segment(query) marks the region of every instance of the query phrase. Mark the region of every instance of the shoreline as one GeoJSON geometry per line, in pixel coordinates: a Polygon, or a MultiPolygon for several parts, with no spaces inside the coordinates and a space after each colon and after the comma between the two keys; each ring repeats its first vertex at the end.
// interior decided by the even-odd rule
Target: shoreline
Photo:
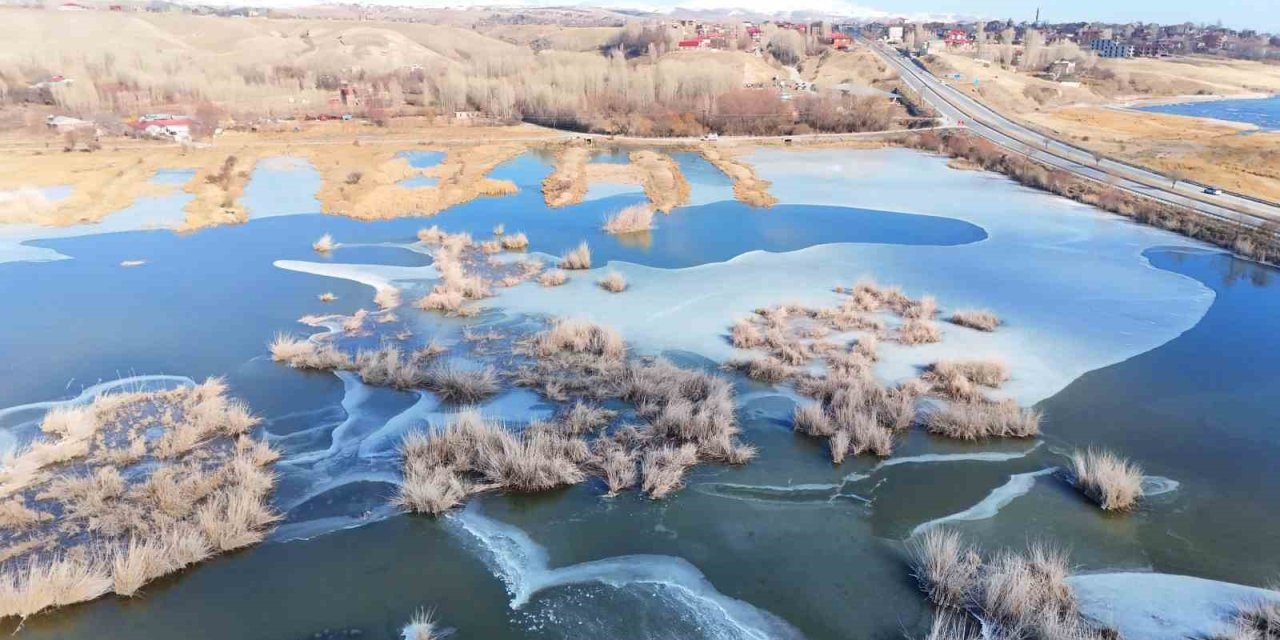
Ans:
{"type": "Polygon", "coordinates": [[[1146,98],[1115,103],[1107,106],[1137,110],[1146,107],[1165,106],[1179,104],[1187,104],[1207,102],[1215,102],[1235,100],[1262,100],[1280,97],[1280,93],[1276,94],[1270,93],[1241,93],[1243,94],[1223,95],[1219,94],[1209,95],[1201,95],[1195,94],[1157,98],[1146,98]]]}

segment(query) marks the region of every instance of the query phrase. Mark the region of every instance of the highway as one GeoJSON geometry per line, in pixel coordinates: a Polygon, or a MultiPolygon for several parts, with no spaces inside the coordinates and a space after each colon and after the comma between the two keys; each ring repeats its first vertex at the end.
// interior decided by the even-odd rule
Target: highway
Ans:
{"type": "Polygon", "coordinates": [[[999,114],[943,81],[886,45],[859,37],[860,42],[876,53],[899,74],[901,78],[941,115],[944,124],[961,126],[1010,150],[1028,155],[1045,164],[1161,201],[1196,210],[1206,215],[1253,227],[1266,222],[1280,222],[1280,206],[1228,193],[1217,195],[1203,194],[1204,186],[1188,181],[1173,185],[1169,179],[1157,173],[1129,164],[1095,156],[1087,151],[1044,135],[999,114]]]}

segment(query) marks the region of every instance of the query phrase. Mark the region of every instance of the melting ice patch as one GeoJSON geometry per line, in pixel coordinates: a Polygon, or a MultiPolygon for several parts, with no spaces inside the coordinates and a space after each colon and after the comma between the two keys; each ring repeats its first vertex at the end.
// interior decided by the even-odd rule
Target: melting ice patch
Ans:
{"type": "Polygon", "coordinates": [[[1154,573],[1107,573],[1079,575],[1068,578],[1083,613],[1090,618],[1115,627],[1126,640],[1164,640],[1170,638],[1200,638],[1227,637],[1231,628],[1230,621],[1240,607],[1267,600],[1280,602],[1280,593],[1270,590],[1186,576],[1154,573]]]}
{"type": "MultiPolygon", "coordinates": [[[[888,382],[915,376],[921,367],[941,358],[1001,357],[1010,367],[1013,378],[999,394],[1030,404],[1050,396],[1087,371],[1111,365],[1164,344],[1196,324],[1213,301],[1213,291],[1193,279],[1153,268],[1140,253],[1151,246],[1193,246],[1191,241],[1059,198],[1020,187],[999,176],[948,169],[942,159],[907,151],[758,152],[750,158],[783,202],[915,211],[958,218],[985,228],[988,240],[955,247],[832,243],[786,253],[750,252],[722,262],[680,269],[662,269],[616,262],[574,275],[566,285],[549,289],[531,283],[503,290],[493,303],[509,312],[581,317],[616,328],[639,352],[689,351],[720,361],[736,355],[725,336],[730,325],[756,308],[784,302],[831,306],[839,299],[830,289],[868,274],[886,283],[901,284],[910,295],[934,294],[944,306],[943,314],[959,308],[993,308],[1007,323],[991,335],[942,323],[942,343],[913,347],[884,344],[877,374],[888,382]],[[594,284],[605,271],[620,271],[630,285],[625,295],[607,293],[594,284]]],[[[316,265],[312,272],[355,279],[390,278],[394,267],[316,265]]]]}
{"type": "Polygon", "coordinates": [[[870,504],[870,500],[862,496],[844,491],[846,486],[870,478],[882,469],[905,464],[926,464],[964,462],[1004,462],[1028,456],[1041,446],[1041,440],[1030,448],[1019,452],[977,452],[942,454],[924,454],[891,458],[881,461],[866,473],[851,473],[843,477],[839,483],[810,483],[774,485],[712,482],[698,483],[694,489],[706,495],[751,502],[782,504],[830,504],[842,499],[870,504]]]}
{"type": "Polygon", "coordinates": [[[179,227],[185,220],[184,207],[193,196],[185,193],[176,193],[164,196],[140,198],[131,206],[106,216],[97,222],[54,227],[35,224],[0,224],[0,263],[25,261],[38,262],[68,259],[66,255],[50,248],[31,246],[25,243],[36,240],[46,240],[152,229],[170,229],[179,227]]]}
{"type": "Polygon", "coordinates": [[[915,537],[934,527],[950,522],[981,520],[995,517],[1001,509],[1019,497],[1026,495],[1034,486],[1036,478],[1057,472],[1057,468],[1046,468],[1038,471],[1012,475],[1006,483],[993,490],[980,502],[963,511],[925,522],[914,527],[909,537],[915,537]]]}
{"type": "Polygon", "coordinates": [[[550,568],[546,551],[520,529],[482,515],[474,504],[448,519],[477,543],[485,560],[504,583],[512,596],[511,607],[519,610],[536,594],[559,587],[595,583],[619,589],[631,587],[653,587],[665,605],[684,609],[697,620],[696,628],[706,639],[783,640],[803,637],[798,630],[782,619],[752,605],[721,594],[694,565],[679,557],[656,555],[633,555],[613,557],[556,568],[550,568]]]}

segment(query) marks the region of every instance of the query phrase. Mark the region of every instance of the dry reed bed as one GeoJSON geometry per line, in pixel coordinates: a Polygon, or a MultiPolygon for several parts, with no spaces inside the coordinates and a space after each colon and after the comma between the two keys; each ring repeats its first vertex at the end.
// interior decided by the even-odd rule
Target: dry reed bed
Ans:
{"type": "Polygon", "coordinates": [[[412,145],[313,145],[299,148],[294,152],[306,155],[321,174],[322,182],[317,196],[325,212],[366,220],[387,219],[408,215],[433,215],[448,208],[485,196],[501,196],[513,193],[518,189],[512,182],[486,177],[496,166],[525,152],[528,145],[517,143],[452,146],[440,164],[425,170],[414,169],[406,159],[397,155],[398,151],[421,149],[412,145]],[[435,187],[407,188],[398,185],[399,181],[428,171],[439,179],[435,187]]]}
{"type": "Polygon", "coordinates": [[[965,543],[957,533],[943,529],[933,529],[909,543],[914,575],[928,598],[940,611],[933,627],[949,634],[935,636],[941,638],[1025,638],[1031,640],[1099,640],[1116,637],[1114,630],[1102,628],[1083,618],[1069,583],[1070,570],[1065,553],[1041,544],[1032,544],[1022,553],[1006,550],[984,558],[979,550],[965,543]],[[979,623],[986,633],[976,636],[970,620],[979,623]]]}
{"type": "Polygon", "coordinates": [[[719,169],[732,180],[735,197],[745,204],[758,207],[770,207],[777,203],[777,199],[768,192],[771,182],[759,178],[753,168],[737,159],[724,149],[715,145],[701,145],[700,150],[703,157],[719,169]]]}
{"type": "Polygon", "coordinates": [[[493,250],[488,250],[484,243],[476,243],[468,233],[449,233],[433,226],[418,232],[418,239],[424,245],[432,247],[431,255],[440,279],[428,294],[417,301],[416,305],[420,310],[441,312],[446,315],[463,317],[476,315],[480,310],[472,302],[492,296],[494,288],[514,286],[538,275],[542,269],[541,262],[530,259],[509,263],[488,259],[488,254],[503,250],[518,251],[527,248],[528,240],[524,233],[505,234],[492,242],[493,250]]]}
{"type": "Polygon", "coordinates": [[[691,189],[677,162],[669,156],[652,150],[632,151],[629,156],[631,162],[640,172],[642,185],[654,208],[662,213],[670,213],[671,209],[689,202],[691,189]]]}
{"type": "Polygon", "coordinates": [[[841,300],[832,307],[812,308],[799,305],[777,305],[761,309],[730,327],[729,340],[737,348],[764,352],[749,358],[734,358],[725,363],[725,368],[738,370],[754,380],[770,384],[788,383],[817,402],[797,407],[792,423],[798,433],[827,440],[833,461],[839,464],[848,455],[872,454],[883,457],[891,454],[897,436],[920,421],[931,434],[966,440],[991,437],[1027,437],[1038,433],[1040,415],[1009,401],[992,402],[983,390],[998,388],[1010,377],[1004,365],[995,360],[939,361],[930,366],[920,377],[890,388],[876,382],[872,372],[881,339],[909,346],[942,340],[935,318],[940,314],[937,301],[930,296],[911,298],[898,288],[863,279],[851,287],[836,287],[841,300]],[[947,401],[918,418],[917,402],[927,394],[947,401]],[[826,370],[821,376],[808,372],[816,364],[826,370]],[[891,315],[900,319],[895,330],[886,320],[891,315]],[[858,332],[851,342],[839,336],[850,332],[858,332]]]}
{"type": "Polygon", "coordinates": [[[681,488],[686,471],[700,462],[743,464],[755,456],[755,449],[739,440],[734,395],[730,382],[703,371],[679,367],[665,360],[629,359],[627,345],[615,331],[582,321],[563,320],[513,342],[510,358],[519,363],[511,378],[516,384],[533,389],[563,407],[552,422],[534,422],[517,431],[482,417],[474,410],[463,411],[442,431],[409,434],[403,443],[404,481],[396,502],[410,511],[437,514],[456,506],[471,495],[484,491],[531,492],[578,484],[593,476],[600,479],[611,495],[637,485],[651,498],[660,499],[681,488]],[[607,400],[633,405],[636,424],[612,425],[618,414],[599,405],[607,400]]]}
{"type": "Polygon", "coordinates": [[[110,593],[131,597],[152,580],[218,554],[260,542],[278,516],[267,504],[276,478],[266,468],[279,454],[249,434],[258,421],[243,404],[227,397],[225,383],[213,378],[202,384],[165,391],[104,394],[88,405],[56,408],[48,412],[40,425],[41,435],[23,451],[5,456],[0,473],[0,535],[6,549],[0,571],[0,616],[30,616],[46,609],[88,600],[110,593]]]}
{"type": "Polygon", "coordinates": [[[629,164],[591,163],[591,148],[578,145],[566,145],[556,154],[553,172],[544,179],[542,186],[545,201],[548,207],[555,208],[581,203],[592,182],[611,182],[638,183],[643,187],[653,209],[665,213],[687,202],[690,196],[690,187],[677,162],[667,155],[651,150],[631,151],[629,164]]]}

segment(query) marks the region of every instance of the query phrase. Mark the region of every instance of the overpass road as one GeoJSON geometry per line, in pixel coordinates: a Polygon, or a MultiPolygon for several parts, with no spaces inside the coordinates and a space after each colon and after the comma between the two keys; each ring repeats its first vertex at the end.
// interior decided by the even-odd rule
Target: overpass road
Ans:
{"type": "Polygon", "coordinates": [[[1204,186],[1190,181],[1174,184],[1165,176],[1133,165],[1098,156],[1080,148],[1037,132],[994,111],[920,67],[917,62],[880,43],[864,39],[860,41],[878,55],[899,74],[903,81],[940,114],[944,124],[961,126],[1010,150],[1026,154],[1043,163],[1098,181],[1110,183],[1120,188],[1157,200],[1195,210],[1205,215],[1249,226],[1270,222],[1280,223],[1280,205],[1233,194],[1210,195],[1203,193],[1204,186]]]}

